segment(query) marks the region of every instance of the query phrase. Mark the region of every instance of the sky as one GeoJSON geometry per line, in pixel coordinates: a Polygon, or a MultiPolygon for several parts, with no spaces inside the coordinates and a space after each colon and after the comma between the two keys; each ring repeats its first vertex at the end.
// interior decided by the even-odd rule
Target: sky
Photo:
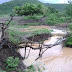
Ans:
{"type": "MultiPolygon", "coordinates": [[[[67,3],[67,0],[38,0],[44,3],[67,3]]],[[[0,4],[3,3],[10,1],[12,0],[0,0],[0,4]]]]}
{"type": "Polygon", "coordinates": [[[0,4],[10,1],[12,0],[0,0],[0,4]]]}
{"type": "Polygon", "coordinates": [[[38,0],[45,3],[67,3],[67,0],[38,0]]]}

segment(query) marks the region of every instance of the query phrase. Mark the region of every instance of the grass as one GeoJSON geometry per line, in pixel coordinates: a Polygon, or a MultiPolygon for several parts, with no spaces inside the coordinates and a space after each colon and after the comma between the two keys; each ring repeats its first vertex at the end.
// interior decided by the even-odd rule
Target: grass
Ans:
{"type": "Polygon", "coordinates": [[[27,32],[23,32],[11,30],[7,31],[7,32],[9,36],[9,38],[8,38],[11,43],[20,43],[20,41],[21,43],[20,38],[27,34],[27,32]]]}
{"type": "Polygon", "coordinates": [[[8,14],[0,14],[0,17],[10,17],[10,15],[8,14]]]}
{"type": "MultiPolygon", "coordinates": [[[[20,43],[21,41],[21,39],[35,35],[40,34],[46,33],[49,34],[51,32],[49,30],[44,28],[40,30],[38,30],[34,29],[36,30],[32,29],[27,31],[22,32],[13,27],[10,27],[8,31],[5,31],[8,33],[9,37],[9,41],[12,43],[20,43]]],[[[24,41],[23,39],[22,41],[24,41]]],[[[29,28],[28,27],[28,29],[29,29],[29,28]]]]}
{"type": "Polygon", "coordinates": [[[18,28],[28,28],[30,26],[28,25],[10,25],[10,27],[15,28],[13,29],[18,28]]]}
{"type": "Polygon", "coordinates": [[[42,25],[42,23],[27,23],[27,25],[32,26],[42,25]]]}
{"type": "Polygon", "coordinates": [[[44,30],[37,30],[33,31],[33,35],[41,34],[45,33],[49,34],[51,32],[47,29],[42,29],[44,30]]]}
{"type": "Polygon", "coordinates": [[[18,25],[20,23],[13,21],[11,21],[10,25],[13,26],[14,25],[18,25]]]}
{"type": "Polygon", "coordinates": [[[38,15],[34,14],[36,15],[31,16],[33,15],[25,16],[24,16],[20,19],[23,20],[29,20],[27,19],[38,20],[40,19],[44,16],[42,15],[38,15]]]}

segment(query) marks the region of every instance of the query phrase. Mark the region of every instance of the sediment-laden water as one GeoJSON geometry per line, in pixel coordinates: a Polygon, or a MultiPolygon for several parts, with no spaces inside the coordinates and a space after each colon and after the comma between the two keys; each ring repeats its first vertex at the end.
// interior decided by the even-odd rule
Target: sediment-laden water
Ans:
{"type": "MultiPolygon", "coordinates": [[[[40,66],[44,66],[45,68],[46,69],[42,71],[45,72],[72,72],[72,67],[71,69],[72,65],[72,48],[64,47],[63,46],[62,42],[61,44],[55,46],[47,50],[42,56],[43,57],[36,61],[35,60],[38,56],[39,50],[32,50],[32,48],[28,59],[24,60],[23,59],[23,63],[27,66],[30,66],[32,63],[34,65],[36,63],[40,63],[40,66]]],[[[66,31],[58,30],[59,29],[54,29],[53,33],[52,31],[53,36],[48,39],[49,40],[44,41],[44,44],[54,44],[59,38],[64,36],[66,33],[66,31]]],[[[20,54],[24,57],[24,49],[25,48],[21,49],[18,50],[20,54]]],[[[37,47],[37,44],[33,45],[37,47]]],[[[29,49],[28,47],[27,54],[29,50],[29,49]]]]}

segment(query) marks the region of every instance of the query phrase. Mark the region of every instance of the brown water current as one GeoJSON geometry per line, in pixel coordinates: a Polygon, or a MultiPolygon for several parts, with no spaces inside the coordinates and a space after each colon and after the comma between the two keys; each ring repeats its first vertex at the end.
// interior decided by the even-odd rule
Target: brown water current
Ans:
{"type": "MultiPolygon", "coordinates": [[[[71,69],[72,65],[72,48],[64,47],[63,46],[62,42],[61,44],[60,44],[49,49],[41,56],[43,57],[36,61],[35,60],[38,56],[39,50],[32,50],[32,48],[28,59],[24,60],[23,59],[23,63],[27,66],[30,66],[32,63],[34,66],[34,63],[38,63],[39,61],[40,65],[40,66],[44,66],[45,68],[46,69],[41,72],[72,72],[72,67],[71,69]]],[[[60,37],[63,37],[61,36],[66,34],[66,32],[65,31],[59,30],[54,30],[56,31],[52,32],[53,36],[50,38],[49,39],[49,40],[44,41],[44,44],[52,44],[56,42],[60,37]]],[[[24,57],[24,47],[23,49],[19,49],[19,53],[24,57]]],[[[29,49],[28,47],[27,53],[28,53],[29,49]]]]}

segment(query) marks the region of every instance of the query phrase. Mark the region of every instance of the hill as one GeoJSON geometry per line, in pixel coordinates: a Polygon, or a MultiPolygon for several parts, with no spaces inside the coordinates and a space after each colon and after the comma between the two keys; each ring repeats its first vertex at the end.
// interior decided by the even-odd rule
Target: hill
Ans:
{"type": "Polygon", "coordinates": [[[62,13],[65,9],[67,5],[68,4],[52,4],[47,3],[43,4],[47,6],[48,8],[49,6],[52,7],[56,8],[58,11],[62,11],[62,13]]]}
{"type": "Polygon", "coordinates": [[[11,13],[12,9],[16,6],[21,6],[26,3],[34,3],[35,4],[42,3],[37,0],[13,0],[2,4],[0,4],[0,14],[6,14],[11,13]]]}
{"type": "MultiPolygon", "coordinates": [[[[11,1],[1,4],[0,5],[0,15],[5,14],[10,14],[12,10],[15,6],[21,6],[26,3],[32,3],[36,4],[40,3],[43,4],[43,3],[39,2],[41,1],[35,0],[11,0],[11,1]]],[[[66,5],[67,4],[54,4],[44,3],[44,4],[44,5],[48,7],[48,6],[53,7],[60,11],[63,11],[65,9],[66,5]]]]}

